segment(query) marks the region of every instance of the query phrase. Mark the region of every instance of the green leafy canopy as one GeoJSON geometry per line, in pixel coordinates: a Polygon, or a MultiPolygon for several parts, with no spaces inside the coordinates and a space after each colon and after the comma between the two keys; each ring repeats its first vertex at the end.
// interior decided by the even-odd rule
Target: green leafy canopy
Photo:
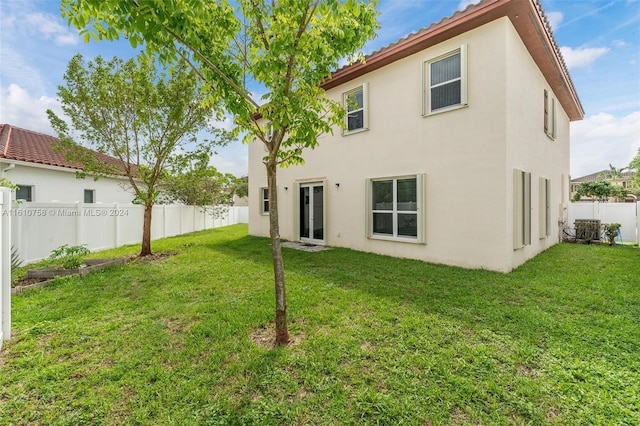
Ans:
{"type": "Polygon", "coordinates": [[[378,27],[375,10],[376,0],[236,0],[236,9],[226,0],[135,0],[124,2],[117,0],[62,0],[62,14],[88,38],[116,40],[121,32],[134,47],[144,42],[146,51],[157,56],[163,64],[176,63],[180,60],[189,63],[204,83],[203,91],[213,105],[219,98],[234,116],[238,129],[245,132],[245,141],[261,140],[269,154],[263,160],[266,167],[270,206],[269,214],[276,295],[276,344],[286,344],[289,340],[287,329],[284,272],[280,242],[277,195],[277,167],[303,163],[303,148],[315,148],[319,134],[332,132],[333,126],[342,126],[345,112],[339,103],[326,98],[319,84],[329,76],[343,58],[354,59],[367,40],[373,38],[378,27]],[[254,99],[247,89],[247,79],[253,83],[267,91],[260,99],[254,99]]]}
{"type": "Polygon", "coordinates": [[[134,47],[144,44],[146,51],[157,56],[163,64],[172,64],[180,60],[190,63],[203,81],[210,103],[222,98],[226,109],[234,115],[241,130],[246,132],[246,141],[260,139],[267,145],[270,160],[284,165],[302,163],[301,149],[316,147],[318,134],[332,132],[332,126],[342,126],[344,111],[340,105],[325,98],[319,84],[329,76],[343,58],[354,60],[365,42],[373,37],[378,26],[375,9],[377,1],[335,0],[281,0],[270,2],[254,0],[238,0],[236,9],[226,0],[201,2],[190,0],[140,0],[125,2],[114,0],[62,0],[61,13],[86,39],[113,40],[123,35],[134,47]],[[267,90],[262,99],[254,99],[246,89],[247,79],[267,90]],[[267,140],[264,127],[258,124],[258,116],[269,122],[274,130],[273,137],[267,140]]]}

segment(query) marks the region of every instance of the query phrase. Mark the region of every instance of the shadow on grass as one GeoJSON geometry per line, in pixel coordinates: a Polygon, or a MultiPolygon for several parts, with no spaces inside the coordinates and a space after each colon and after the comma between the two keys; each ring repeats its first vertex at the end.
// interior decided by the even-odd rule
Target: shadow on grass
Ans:
{"type": "MultiPolygon", "coordinates": [[[[283,251],[288,293],[295,293],[301,277],[310,277],[330,285],[366,293],[377,298],[383,298],[398,304],[416,307],[428,314],[444,315],[456,321],[462,321],[469,325],[480,322],[487,317],[493,317],[491,323],[513,316],[514,304],[518,304],[518,289],[514,289],[515,282],[510,276],[500,273],[481,270],[467,270],[455,267],[431,264],[416,260],[402,259],[338,248],[312,253],[286,248],[283,251]],[[503,312],[502,305],[510,313],[503,312]]],[[[246,236],[235,240],[206,245],[212,250],[250,260],[271,271],[272,264],[269,239],[246,236]]],[[[533,331],[529,327],[521,332],[533,331]]]]}
{"type": "MultiPolygon", "coordinates": [[[[472,270],[337,248],[314,253],[284,248],[283,253],[289,298],[296,295],[301,282],[311,278],[331,286],[338,286],[346,290],[362,292],[404,306],[409,306],[425,313],[438,315],[469,328],[489,329],[493,332],[502,333],[540,345],[549,337],[590,341],[594,349],[602,343],[601,333],[612,334],[625,341],[634,338],[610,327],[609,318],[627,315],[631,297],[637,310],[638,301],[633,290],[633,263],[626,248],[622,257],[609,257],[613,252],[603,248],[598,248],[558,245],[539,255],[509,274],[480,270],[472,270]],[[594,315],[606,315],[599,327],[584,330],[582,324],[593,320],[594,315]],[[612,275],[617,277],[616,282],[611,282],[612,275]]],[[[236,239],[205,245],[212,250],[258,263],[270,272],[272,267],[269,238],[244,236],[236,239]]],[[[317,303],[327,303],[325,299],[319,298],[317,303]]]]}

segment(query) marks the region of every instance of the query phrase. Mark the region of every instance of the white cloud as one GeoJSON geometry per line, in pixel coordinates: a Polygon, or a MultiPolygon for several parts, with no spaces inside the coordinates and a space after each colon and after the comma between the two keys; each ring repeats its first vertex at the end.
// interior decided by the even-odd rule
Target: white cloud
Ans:
{"type": "Polygon", "coordinates": [[[631,45],[622,39],[618,39],[613,41],[613,45],[618,48],[621,48],[628,47],[631,45]]]}
{"type": "Polygon", "coordinates": [[[30,62],[28,57],[11,48],[3,43],[0,47],[0,57],[2,60],[2,67],[0,71],[1,79],[5,82],[24,82],[26,89],[36,92],[44,92],[46,87],[46,82],[42,77],[38,69],[30,62]]]}
{"type": "Polygon", "coordinates": [[[602,170],[608,169],[610,164],[616,167],[626,167],[637,153],[640,146],[640,110],[621,117],[616,117],[610,114],[602,113],[590,116],[581,121],[571,123],[571,173],[573,178],[582,176],[602,170]]]}
{"type": "Polygon", "coordinates": [[[0,104],[2,107],[0,110],[0,123],[5,123],[47,134],[54,135],[46,113],[46,109],[51,109],[59,116],[63,115],[60,104],[56,99],[45,96],[37,98],[30,95],[26,90],[15,84],[12,84],[7,87],[2,87],[0,93],[0,104]]]}
{"type": "Polygon", "coordinates": [[[225,116],[220,119],[213,117],[209,120],[209,126],[213,128],[221,129],[226,131],[230,131],[234,126],[233,119],[230,114],[225,114],[225,116]]]}
{"type": "Polygon", "coordinates": [[[31,31],[40,34],[41,37],[46,40],[52,39],[58,45],[75,45],[79,43],[79,37],[60,23],[58,18],[50,14],[36,13],[33,13],[26,15],[25,20],[28,27],[31,31]]]}
{"type": "Polygon", "coordinates": [[[237,177],[248,175],[248,146],[245,144],[233,143],[235,145],[225,148],[216,149],[217,155],[212,156],[210,163],[212,165],[220,172],[225,173],[230,173],[237,177]]]}
{"type": "Polygon", "coordinates": [[[482,0],[460,0],[459,4],[458,5],[457,10],[461,11],[465,9],[470,5],[479,3],[482,0]]]}
{"type": "Polygon", "coordinates": [[[550,25],[552,30],[554,30],[554,31],[559,27],[563,20],[564,16],[562,12],[549,12],[546,14],[550,25]]]}
{"type": "Polygon", "coordinates": [[[610,48],[580,48],[574,49],[570,47],[562,46],[560,50],[569,69],[571,69],[588,66],[597,60],[601,56],[609,52],[610,48]]]}

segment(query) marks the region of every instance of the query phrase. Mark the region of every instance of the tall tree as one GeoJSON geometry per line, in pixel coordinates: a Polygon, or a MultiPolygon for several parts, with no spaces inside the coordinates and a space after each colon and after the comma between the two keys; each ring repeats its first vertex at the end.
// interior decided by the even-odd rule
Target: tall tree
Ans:
{"type": "Polygon", "coordinates": [[[224,204],[229,205],[233,197],[234,187],[239,179],[231,174],[223,174],[210,164],[210,153],[205,149],[193,155],[185,156],[180,155],[174,163],[168,175],[162,184],[162,200],[168,202],[176,202],[206,208],[224,204]]]}
{"type": "Polygon", "coordinates": [[[76,55],[71,59],[64,77],[67,86],[60,86],[58,92],[64,113],[70,122],[71,126],[51,110],[47,111],[52,126],[58,134],[61,147],[67,159],[81,163],[83,167],[82,176],[90,175],[96,178],[103,176],[124,174],[135,197],[134,201],[144,205],[144,216],[140,256],[151,255],[151,231],[152,209],[158,198],[158,186],[179,150],[183,150],[187,144],[191,146],[197,145],[196,133],[206,127],[212,113],[211,101],[204,103],[206,96],[199,86],[200,80],[188,66],[174,67],[169,74],[158,69],[154,60],[145,55],[127,61],[117,58],[107,61],[99,57],[85,65],[82,55],[76,55]],[[106,161],[87,148],[117,159],[117,163],[106,161]]]}
{"type": "Polygon", "coordinates": [[[190,63],[215,96],[222,98],[227,109],[234,114],[239,128],[246,132],[246,141],[260,140],[265,146],[268,154],[264,159],[268,184],[271,245],[276,299],[276,344],[283,345],[289,341],[284,270],[279,229],[277,193],[277,168],[303,163],[302,149],[316,147],[319,134],[331,132],[333,127],[343,125],[344,110],[341,105],[326,98],[319,86],[345,58],[353,60],[366,41],[374,37],[378,26],[375,9],[376,0],[236,0],[237,8],[232,7],[227,0],[208,1],[176,0],[135,0],[128,2],[116,0],[62,0],[61,12],[84,35],[85,39],[117,39],[122,33],[135,47],[143,43],[147,51],[158,55],[161,61],[170,63],[179,57],[190,63]],[[246,80],[252,82],[267,92],[261,99],[255,99],[245,85],[246,80]],[[269,125],[273,132],[266,132],[269,125]]]}

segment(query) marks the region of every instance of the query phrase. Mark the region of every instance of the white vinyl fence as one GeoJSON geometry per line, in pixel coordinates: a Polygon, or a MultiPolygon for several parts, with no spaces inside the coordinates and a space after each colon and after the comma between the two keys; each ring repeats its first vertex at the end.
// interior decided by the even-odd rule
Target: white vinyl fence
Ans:
{"type": "MultiPolygon", "coordinates": [[[[12,219],[13,246],[17,249],[23,263],[28,263],[47,258],[53,250],[65,244],[72,245],[84,245],[92,251],[107,249],[141,242],[144,206],[129,204],[38,203],[14,204],[9,214],[12,219]]],[[[214,216],[210,209],[204,210],[199,207],[179,205],[155,205],[152,214],[151,240],[188,233],[201,230],[248,222],[248,207],[222,207],[222,212],[214,216]]]]}
{"type": "Polygon", "coordinates": [[[11,207],[11,190],[4,188],[0,188],[0,312],[0,349],[4,340],[9,340],[11,333],[11,235],[11,218],[9,214],[11,207]]]}
{"type": "Polygon", "coordinates": [[[623,242],[634,242],[638,244],[640,236],[640,202],[632,203],[617,203],[585,202],[573,202],[569,204],[568,215],[568,225],[573,228],[575,219],[595,219],[599,220],[604,224],[617,223],[621,224],[621,234],[623,242]]]}

